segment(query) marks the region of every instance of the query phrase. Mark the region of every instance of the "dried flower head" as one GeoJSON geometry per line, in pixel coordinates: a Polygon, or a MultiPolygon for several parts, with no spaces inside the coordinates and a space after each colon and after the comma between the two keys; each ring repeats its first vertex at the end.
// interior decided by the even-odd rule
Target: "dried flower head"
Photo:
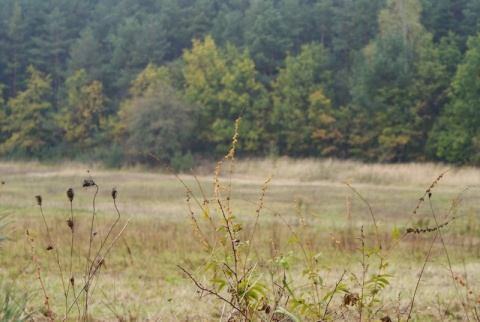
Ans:
{"type": "Polygon", "coordinates": [[[83,187],[88,187],[95,186],[95,184],[93,180],[91,179],[85,179],[83,183],[83,187]]]}
{"type": "Polygon", "coordinates": [[[70,283],[73,287],[74,286],[75,280],[73,276],[70,278],[70,283]]]}
{"type": "Polygon", "coordinates": [[[47,251],[54,249],[54,248],[53,244],[49,244],[46,248],[47,251]]]}
{"type": "Polygon", "coordinates": [[[2,180],[1,183],[3,186],[5,183],[5,181],[2,180]]]}
{"type": "Polygon", "coordinates": [[[117,191],[115,187],[114,189],[113,187],[112,192],[111,194],[113,199],[115,200],[117,196],[117,191]]]}
{"type": "Polygon", "coordinates": [[[36,195],[35,198],[37,202],[37,203],[40,207],[42,204],[42,196],[40,195],[36,195]]]}
{"type": "Polygon", "coordinates": [[[68,227],[70,228],[73,233],[74,231],[74,223],[72,219],[70,218],[68,218],[66,222],[67,222],[68,227]]]}
{"type": "Polygon", "coordinates": [[[72,202],[74,198],[74,192],[72,188],[68,188],[66,192],[66,194],[70,202],[72,202]]]}
{"type": "Polygon", "coordinates": [[[352,293],[348,292],[350,293],[345,294],[342,301],[344,306],[355,306],[357,303],[359,299],[359,294],[357,293],[352,293]]]}

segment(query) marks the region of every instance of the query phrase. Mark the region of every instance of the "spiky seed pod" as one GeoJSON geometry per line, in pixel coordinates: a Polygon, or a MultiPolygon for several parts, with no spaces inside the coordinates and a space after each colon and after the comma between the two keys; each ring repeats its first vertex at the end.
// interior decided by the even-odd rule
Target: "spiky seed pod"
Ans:
{"type": "Polygon", "coordinates": [[[68,218],[66,222],[67,222],[68,227],[70,228],[73,233],[74,231],[74,223],[72,219],[70,218],[68,218]]]}
{"type": "Polygon", "coordinates": [[[91,179],[85,179],[83,183],[83,187],[87,187],[94,186],[95,184],[93,180],[91,179]]]}
{"type": "Polygon", "coordinates": [[[40,195],[36,195],[35,198],[37,202],[37,203],[40,207],[42,204],[42,196],[40,195]]]}
{"type": "Polygon", "coordinates": [[[117,191],[115,187],[114,189],[113,187],[112,192],[111,194],[113,199],[115,200],[117,196],[117,191]]]}
{"type": "Polygon", "coordinates": [[[359,297],[358,293],[348,293],[344,295],[343,301],[342,301],[344,306],[355,306],[357,303],[359,299],[359,297]]]}
{"type": "Polygon", "coordinates": [[[70,202],[72,202],[74,198],[74,194],[75,195],[73,190],[72,188],[68,188],[66,192],[66,194],[70,202]]]}

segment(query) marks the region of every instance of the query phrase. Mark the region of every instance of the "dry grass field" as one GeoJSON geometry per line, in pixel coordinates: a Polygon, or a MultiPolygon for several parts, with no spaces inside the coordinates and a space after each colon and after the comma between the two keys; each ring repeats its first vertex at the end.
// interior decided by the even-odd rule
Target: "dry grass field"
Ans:
{"type": "MultiPolygon", "coordinates": [[[[238,159],[232,169],[226,161],[218,175],[214,175],[216,163],[199,165],[192,173],[173,175],[160,166],[156,169],[129,168],[118,170],[108,170],[96,165],[72,164],[43,165],[35,163],[0,162],[0,218],[0,236],[9,236],[0,245],[0,288],[11,296],[8,302],[0,295],[0,316],[9,308],[31,313],[33,321],[65,320],[120,321],[238,321],[245,317],[232,315],[228,302],[205,290],[199,290],[194,281],[208,289],[218,290],[218,276],[225,268],[211,266],[224,256],[226,263],[232,263],[232,254],[245,267],[253,271],[262,288],[248,303],[266,302],[252,320],[281,321],[319,321],[319,311],[326,320],[379,320],[383,317],[405,321],[478,320],[477,310],[480,292],[480,245],[479,194],[480,170],[473,168],[452,168],[439,164],[408,164],[386,165],[332,160],[238,159]],[[367,278],[381,274],[389,281],[367,297],[367,278]],[[230,253],[228,225],[238,225],[238,249],[230,253]],[[359,294],[362,305],[346,302],[346,295],[359,294]],[[66,188],[73,188],[75,195],[71,205],[66,193],[66,188]],[[66,220],[73,217],[75,225],[73,237],[66,220]],[[82,187],[84,180],[92,178],[95,187],[82,187]],[[408,228],[432,230],[418,233],[407,233],[408,228]],[[118,213],[111,195],[113,187],[118,191],[115,201],[118,213]],[[89,281],[89,267],[97,268],[89,281]],[[41,208],[35,198],[36,194],[42,196],[41,208]],[[87,280],[89,285],[87,300],[84,289],[87,280]],[[425,192],[437,180],[429,195],[425,192]],[[47,294],[51,315],[45,304],[47,294]],[[94,262],[104,257],[102,266],[94,262]],[[76,282],[69,286],[72,275],[76,282]],[[283,307],[289,314],[279,313],[283,307]]],[[[217,292],[228,301],[230,291],[226,288],[217,292]]]]}

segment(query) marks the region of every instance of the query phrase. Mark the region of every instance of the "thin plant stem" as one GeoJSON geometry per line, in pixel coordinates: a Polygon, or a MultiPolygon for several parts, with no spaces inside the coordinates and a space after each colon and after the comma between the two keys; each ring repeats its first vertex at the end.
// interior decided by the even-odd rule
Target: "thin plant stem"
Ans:
{"type": "Polygon", "coordinates": [[[32,259],[34,263],[36,268],[37,274],[44,296],[45,301],[44,303],[47,309],[47,314],[49,318],[50,321],[52,322],[54,321],[53,312],[50,307],[49,301],[49,297],[46,291],[45,286],[43,280],[41,276],[41,270],[35,251],[34,240],[31,236],[28,229],[26,229],[26,231],[27,239],[31,249],[32,259]]]}
{"type": "Polygon", "coordinates": [[[411,313],[413,309],[414,304],[416,295],[419,288],[419,285],[422,277],[425,270],[426,265],[430,257],[431,252],[438,235],[438,231],[437,229],[436,233],[431,242],[421,270],[416,284],[409,309],[408,315],[406,321],[408,322],[411,318],[411,313]]]}
{"type": "MultiPolygon", "coordinates": [[[[449,253],[446,246],[441,228],[441,223],[440,225],[438,221],[434,211],[430,193],[429,196],[429,203],[433,219],[434,219],[439,237],[443,248],[445,252],[445,254],[454,285],[457,298],[459,299],[465,314],[466,319],[469,320],[469,318],[465,304],[462,300],[459,292],[457,283],[455,283],[452,265],[449,253]]],[[[454,202],[452,206],[443,219],[445,223],[455,206],[458,205],[454,202]]],[[[470,188],[465,188],[459,195],[455,200],[457,200],[470,188]]]]}
{"type": "Polygon", "coordinates": [[[93,183],[96,189],[93,199],[92,204],[93,208],[91,224],[90,228],[89,245],[87,259],[86,264],[85,285],[82,290],[85,290],[85,300],[84,317],[85,321],[88,321],[88,300],[89,302],[88,294],[90,281],[90,277],[92,266],[90,266],[91,258],[91,254],[93,239],[94,224],[96,215],[96,207],[95,205],[96,199],[99,189],[98,185],[95,183],[93,183]]]}
{"type": "Polygon", "coordinates": [[[103,263],[103,261],[124,231],[129,223],[133,217],[131,216],[127,221],[106,250],[103,256],[101,257],[99,262],[94,266],[92,271],[89,275],[85,277],[86,280],[84,285],[77,295],[75,297],[68,310],[66,311],[69,313],[82,294],[88,292],[88,290],[90,283],[95,276],[98,271],[101,267],[103,263]]]}
{"type": "Polygon", "coordinates": [[[47,233],[47,234],[49,241],[49,245],[47,246],[47,250],[49,250],[53,251],[52,255],[57,266],[59,270],[61,280],[64,294],[65,298],[69,297],[68,296],[67,287],[66,287],[63,275],[63,271],[58,252],[57,247],[53,242],[48,225],[45,218],[42,205],[41,198],[40,196],[40,201],[38,202],[41,214],[47,233]]]}
{"type": "MultiPolygon", "coordinates": [[[[110,228],[105,238],[106,239],[102,239],[101,245],[95,256],[92,261],[92,266],[96,259],[99,257],[102,250],[106,242],[112,231],[119,221],[121,216],[118,208],[116,204],[116,198],[113,198],[114,206],[117,213],[117,218],[110,228]]],[[[90,267],[90,272],[92,268],[93,267],[90,267]]]]}

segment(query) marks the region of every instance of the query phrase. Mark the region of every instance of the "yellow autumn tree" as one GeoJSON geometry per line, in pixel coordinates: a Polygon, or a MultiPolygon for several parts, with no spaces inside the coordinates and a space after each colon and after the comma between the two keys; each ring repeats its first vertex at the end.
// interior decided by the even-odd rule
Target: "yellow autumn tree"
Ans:
{"type": "Polygon", "coordinates": [[[196,130],[198,141],[198,148],[204,150],[216,149],[224,152],[230,145],[230,139],[233,135],[235,120],[241,115],[245,121],[240,123],[239,132],[241,136],[240,144],[242,151],[263,153],[267,144],[266,127],[267,121],[266,110],[268,106],[268,97],[264,86],[256,80],[257,73],[254,64],[247,51],[240,51],[232,45],[228,45],[224,48],[218,48],[211,36],[207,36],[204,40],[193,40],[193,49],[184,51],[183,59],[186,65],[183,69],[183,75],[185,82],[185,97],[196,104],[199,117],[196,130]]]}
{"type": "Polygon", "coordinates": [[[7,103],[8,109],[11,111],[7,118],[2,130],[8,134],[6,140],[0,146],[1,153],[15,153],[21,155],[32,157],[40,156],[45,148],[55,143],[55,127],[52,121],[53,108],[51,102],[53,94],[50,76],[46,76],[41,72],[32,66],[27,68],[30,76],[27,80],[27,85],[26,89],[17,93],[17,96],[11,99],[7,103]]]}
{"type": "Polygon", "coordinates": [[[60,127],[64,132],[64,142],[70,145],[69,151],[76,152],[84,152],[86,149],[94,147],[100,143],[102,135],[108,124],[106,105],[108,99],[103,93],[103,87],[102,83],[98,81],[88,82],[85,70],[81,69],[72,76],[67,79],[66,83],[68,95],[65,103],[58,116],[57,120],[60,127]]]}

